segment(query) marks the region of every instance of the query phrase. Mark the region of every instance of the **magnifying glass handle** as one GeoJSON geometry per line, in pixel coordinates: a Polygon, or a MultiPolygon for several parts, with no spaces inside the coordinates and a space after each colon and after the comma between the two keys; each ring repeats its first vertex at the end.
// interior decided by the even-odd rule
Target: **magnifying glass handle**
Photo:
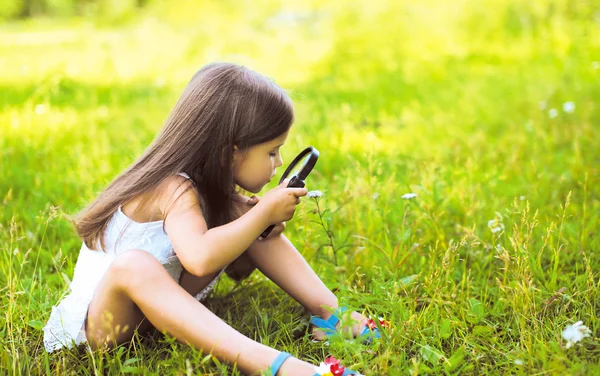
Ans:
{"type": "MultiPolygon", "coordinates": [[[[290,188],[303,188],[305,185],[304,181],[298,178],[297,176],[293,176],[290,180],[287,187],[290,188]]],[[[276,225],[270,225],[260,236],[263,238],[265,238],[271,233],[275,226],[276,225]]]]}

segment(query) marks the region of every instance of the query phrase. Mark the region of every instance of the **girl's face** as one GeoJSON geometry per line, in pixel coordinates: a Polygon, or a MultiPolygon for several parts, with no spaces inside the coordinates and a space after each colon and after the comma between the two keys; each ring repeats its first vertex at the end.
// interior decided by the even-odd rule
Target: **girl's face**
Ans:
{"type": "Polygon", "coordinates": [[[253,146],[244,150],[239,150],[236,145],[234,148],[234,159],[233,172],[234,182],[243,189],[252,193],[258,193],[275,176],[277,168],[283,165],[283,161],[280,152],[280,148],[285,142],[289,132],[286,132],[277,138],[267,142],[253,146]]]}

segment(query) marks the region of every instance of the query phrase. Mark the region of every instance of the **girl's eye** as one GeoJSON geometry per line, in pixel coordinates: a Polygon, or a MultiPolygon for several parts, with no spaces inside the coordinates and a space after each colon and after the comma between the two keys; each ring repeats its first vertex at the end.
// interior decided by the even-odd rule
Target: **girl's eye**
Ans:
{"type": "Polygon", "coordinates": [[[276,157],[277,154],[275,153],[270,153],[268,154],[272,157],[276,157]]]}

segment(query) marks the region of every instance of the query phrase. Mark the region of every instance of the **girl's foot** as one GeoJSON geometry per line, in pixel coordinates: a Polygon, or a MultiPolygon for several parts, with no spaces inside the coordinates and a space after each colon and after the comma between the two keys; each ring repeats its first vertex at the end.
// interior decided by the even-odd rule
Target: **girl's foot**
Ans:
{"type": "MultiPolygon", "coordinates": [[[[348,316],[345,313],[342,318],[341,316],[339,321],[336,325],[336,330],[344,335],[349,337],[356,338],[364,329],[368,322],[368,318],[357,312],[353,311],[350,315],[351,321],[350,323],[346,322],[342,327],[342,320],[348,316]]],[[[327,338],[327,336],[323,329],[318,328],[311,324],[312,329],[311,333],[313,338],[318,341],[325,341],[327,338]]],[[[326,311],[319,315],[322,319],[326,320],[330,318],[333,314],[328,311],[326,311]]]]}

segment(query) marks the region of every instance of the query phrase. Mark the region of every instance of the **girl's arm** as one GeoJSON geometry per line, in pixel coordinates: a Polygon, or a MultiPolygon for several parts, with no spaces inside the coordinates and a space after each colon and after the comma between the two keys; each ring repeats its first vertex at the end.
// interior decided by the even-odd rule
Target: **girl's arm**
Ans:
{"type": "Polygon", "coordinates": [[[173,194],[177,199],[169,209],[165,221],[165,229],[178,256],[184,268],[196,276],[205,276],[214,274],[234,260],[249,247],[270,223],[286,220],[293,216],[298,196],[306,195],[306,189],[278,187],[268,192],[259,203],[239,218],[225,225],[207,230],[207,226],[202,213],[196,192],[192,189],[186,189],[187,185],[174,180],[171,185],[173,194]]]}

